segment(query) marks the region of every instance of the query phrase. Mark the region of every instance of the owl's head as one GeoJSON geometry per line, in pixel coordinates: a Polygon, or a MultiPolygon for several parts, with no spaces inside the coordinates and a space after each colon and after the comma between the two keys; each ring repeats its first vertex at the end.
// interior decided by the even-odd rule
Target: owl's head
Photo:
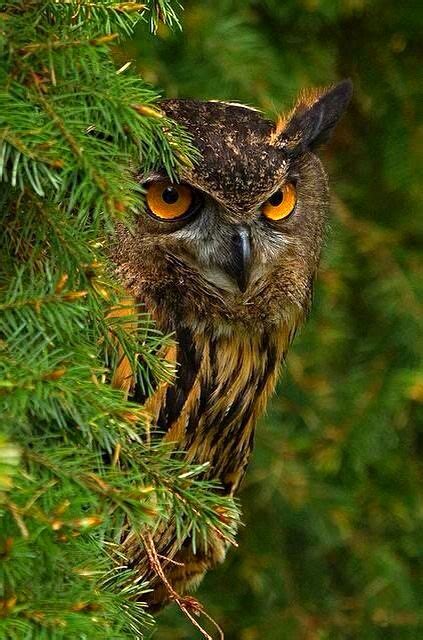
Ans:
{"type": "Polygon", "coordinates": [[[178,181],[172,182],[163,169],[139,177],[145,189],[145,208],[140,211],[135,228],[131,231],[119,226],[114,252],[119,274],[133,295],[146,302],[164,328],[171,330],[183,323],[208,325],[253,327],[278,324],[293,317],[301,318],[308,308],[321,249],[328,201],[327,178],[315,151],[328,137],[348,103],[353,89],[349,80],[327,90],[304,93],[290,114],[275,123],[264,118],[257,110],[237,104],[217,101],[169,100],[162,103],[163,110],[190,133],[202,157],[194,166],[182,170],[178,181]]]}

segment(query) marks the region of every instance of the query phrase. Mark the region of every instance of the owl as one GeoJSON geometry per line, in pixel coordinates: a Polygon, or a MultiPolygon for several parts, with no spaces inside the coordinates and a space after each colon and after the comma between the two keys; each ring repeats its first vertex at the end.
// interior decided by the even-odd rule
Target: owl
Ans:
{"type": "MultiPolygon", "coordinates": [[[[201,158],[193,166],[182,168],[177,180],[170,179],[163,167],[139,178],[145,191],[145,207],[139,212],[134,228],[117,227],[112,252],[118,276],[133,299],[147,309],[162,331],[174,335],[174,344],[165,356],[176,364],[174,382],[160,384],[150,398],[141,397],[123,358],[114,374],[114,384],[145,404],[159,432],[194,464],[208,463],[204,476],[218,481],[226,494],[235,495],[244,476],[253,446],[255,425],[273,391],[281,365],[296,332],[309,312],[324,234],[328,205],[328,181],[316,151],[331,133],[351,98],[352,86],[348,79],[328,89],[303,92],[290,113],[273,123],[257,110],[237,103],[183,99],[162,101],[161,109],[190,133],[201,158]]],[[[155,533],[154,544],[162,559],[167,582],[181,595],[196,588],[206,572],[224,560],[227,543],[216,535],[194,550],[190,540],[177,543],[175,531],[168,527],[155,533]]],[[[145,551],[136,536],[128,531],[123,541],[123,550],[140,577],[151,579],[150,607],[161,607],[169,599],[169,589],[157,575],[152,575],[145,551]]]]}

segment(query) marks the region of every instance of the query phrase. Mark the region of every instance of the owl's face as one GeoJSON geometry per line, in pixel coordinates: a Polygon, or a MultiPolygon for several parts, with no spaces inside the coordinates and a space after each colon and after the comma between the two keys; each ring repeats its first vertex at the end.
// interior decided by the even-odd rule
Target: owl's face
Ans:
{"type": "Polygon", "coordinates": [[[146,207],[138,216],[135,231],[118,228],[114,256],[120,276],[134,295],[147,302],[164,328],[171,331],[179,324],[216,325],[223,331],[235,326],[252,329],[300,319],[308,308],[322,243],[328,200],[327,180],[320,161],[314,152],[315,146],[330,132],[347,103],[351,92],[350,83],[342,83],[330,91],[302,100],[287,119],[276,124],[263,118],[259,112],[244,106],[228,103],[185,100],[165,101],[162,105],[165,112],[189,131],[201,154],[200,162],[180,173],[180,182],[174,182],[161,170],[140,178],[146,191],[146,207]]]}

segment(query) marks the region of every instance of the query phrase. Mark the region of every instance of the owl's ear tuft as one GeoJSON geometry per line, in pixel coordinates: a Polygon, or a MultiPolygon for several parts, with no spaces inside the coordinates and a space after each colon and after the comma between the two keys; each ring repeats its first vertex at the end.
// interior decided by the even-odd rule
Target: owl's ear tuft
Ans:
{"type": "Polygon", "coordinates": [[[346,108],[351,98],[353,86],[351,80],[347,79],[328,89],[321,91],[314,91],[300,96],[296,106],[284,123],[283,128],[279,123],[276,127],[279,131],[277,137],[274,141],[275,145],[286,150],[290,156],[297,156],[308,150],[314,150],[329,139],[332,131],[346,108]]]}

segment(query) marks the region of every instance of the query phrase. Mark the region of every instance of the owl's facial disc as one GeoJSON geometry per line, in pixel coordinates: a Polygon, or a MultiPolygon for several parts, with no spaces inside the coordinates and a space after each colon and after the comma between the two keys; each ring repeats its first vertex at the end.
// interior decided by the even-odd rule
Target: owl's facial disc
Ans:
{"type": "Polygon", "coordinates": [[[283,231],[284,219],[291,215],[296,205],[296,186],[287,180],[283,185],[271,190],[264,202],[257,203],[248,209],[235,212],[228,209],[209,195],[186,182],[175,183],[162,174],[154,174],[144,184],[146,195],[146,213],[160,239],[160,245],[167,248],[169,255],[178,255],[183,262],[198,273],[201,281],[235,296],[246,293],[251,294],[253,286],[268,269],[286,242],[280,232],[283,231]]]}

